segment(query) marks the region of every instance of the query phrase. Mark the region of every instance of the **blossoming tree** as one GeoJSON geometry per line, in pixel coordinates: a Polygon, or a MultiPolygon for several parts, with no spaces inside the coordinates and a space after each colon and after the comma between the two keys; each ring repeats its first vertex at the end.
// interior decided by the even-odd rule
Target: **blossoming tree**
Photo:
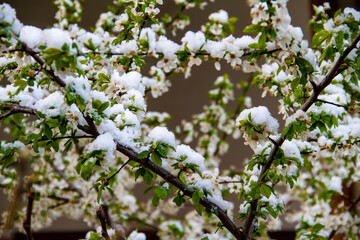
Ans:
{"type": "Polygon", "coordinates": [[[292,26],[286,5],[288,0],[250,0],[252,24],[244,29],[245,36],[239,37],[231,36],[237,18],[230,18],[224,9],[212,14],[198,32],[187,31],[180,43],[170,40],[173,33],[188,26],[191,21],[184,10],[191,8],[204,8],[208,2],[199,0],[174,1],[180,8],[175,16],[164,14],[159,18],[161,0],[114,0],[114,5],[101,15],[92,32],[80,28],[77,24],[81,17],[81,6],[79,0],[56,0],[58,22],[52,28],[46,29],[23,25],[16,17],[15,10],[7,4],[0,5],[0,72],[3,84],[0,88],[0,119],[6,133],[12,136],[12,141],[2,141],[0,145],[0,186],[9,197],[10,206],[3,216],[0,239],[9,239],[14,228],[25,232],[28,239],[32,239],[32,231],[48,226],[60,215],[83,220],[96,231],[87,233],[86,239],[145,239],[144,229],[155,232],[160,239],[248,239],[266,237],[268,231],[281,228],[280,215],[283,220],[296,223],[296,236],[300,239],[330,239],[334,236],[359,240],[360,222],[356,209],[360,198],[354,197],[344,190],[356,186],[360,179],[360,126],[359,109],[360,89],[359,85],[360,59],[358,52],[360,13],[350,8],[339,11],[332,18],[325,14],[330,5],[314,7],[315,13],[310,23],[315,33],[310,46],[303,36],[302,29],[292,26]],[[159,97],[169,90],[171,75],[180,73],[190,77],[192,65],[200,65],[205,61],[211,61],[219,71],[221,62],[253,75],[249,82],[241,82],[241,95],[234,95],[234,84],[226,74],[215,79],[214,89],[209,92],[210,104],[204,107],[204,111],[172,132],[166,126],[169,114],[147,111],[146,99],[159,97]],[[228,151],[228,139],[242,136],[254,153],[244,166],[219,172],[222,155],[228,151]],[[280,131],[278,119],[272,117],[266,106],[251,107],[251,99],[246,94],[252,83],[279,99],[279,111],[286,122],[280,131]],[[150,200],[136,199],[134,193],[140,181],[148,185],[146,193],[150,200]],[[235,208],[228,198],[229,193],[238,196],[240,208],[235,208]],[[176,217],[185,205],[193,209],[185,212],[182,220],[176,217]],[[236,110],[229,109],[228,104],[236,99],[236,110]],[[145,63],[156,63],[148,67],[149,73],[144,69],[145,63]],[[298,206],[291,210],[294,201],[298,206]]]}

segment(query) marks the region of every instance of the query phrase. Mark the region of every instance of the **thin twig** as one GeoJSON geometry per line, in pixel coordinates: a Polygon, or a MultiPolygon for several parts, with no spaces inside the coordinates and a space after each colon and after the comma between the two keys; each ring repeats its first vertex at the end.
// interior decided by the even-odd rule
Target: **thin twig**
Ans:
{"type": "MultiPolygon", "coordinates": [[[[36,141],[38,142],[49,141],[53,141],[65,139],[74,139],[91,138],[95,138],[95,137],[90,135],[86,135],[84,136],[69,136],[55,137],[48,139],[41,139],[36,141]]],[[[25,143],[25,145],[28,145],[33,143],[33,141],[28,141],[30,142],[25,143]]]]}
{"type": "Polygon", "coordinates": [[[320,102],[333,105],[338,107],[342,107],[346,109],[349,107],[345,106],[335,103],[320,99],[315,100],[318,102],[320,102]]]}
{"type": "Polygon", "coordinates": [[[48,161],[49,164],[52,169],[68,184],[68,189],[74,191],[78,193],[80,197],[82,197],[84,196],[80,188],[77,187],[73,182],[69,181],[67,176],[64,173],[64,172],[57,168],[52,161],[48,161]]]}
{"type": "Polygon", "coordinates": [[[238,180],[236,181],[225,181],[215,182],[219,184],[224,184],[237,183],[242,183],[238,180]]]}
{"type": "Polygon", "coordinates": [[[108,182],[120,172],[132,159],[128,159],[117,171],[105,180],[105,182],[108,182]]]}
{"type": "Polygon", "coordinates": [[[180,10],[179,8],[175,16],[171,18],[171,21],[165,24],[164,23],[164,28],[167,28],[173,24],[180,16],[184,11],[186,8],[184,3],[183,6],[182,4],[180,10]]]}

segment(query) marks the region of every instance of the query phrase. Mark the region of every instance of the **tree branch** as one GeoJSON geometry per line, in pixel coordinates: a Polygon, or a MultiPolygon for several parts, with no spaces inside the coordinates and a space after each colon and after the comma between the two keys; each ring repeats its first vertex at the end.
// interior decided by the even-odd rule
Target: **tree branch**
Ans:
{"type": "Polygon", "coordinates": [[[64,172],[57,168],[52,161],[48,161],[49,164],[54,171],[68,184],[68,189],[74,191],[78,193],[80,197],[82,197],[84,196],[80,188],[77,187],[73,182],[69,181],[68,182],[68,178],[64,173],[64,172]]]}
{"type": "Polygon", "coordinates": [[[22,46],[22,50],[31,56],[36,62],[40,64],[40,65],[54,80],[57,83],[62,87],[66,87],[66,84],[64,80],[63,80],[55,74],[54,70],[51,67],[51,66],[46,67],[46,64],[44,60],[38,56],[38,52],[36,52],[32,49],[29,47],[28,47],[26,43],[21,41],[22,46]]]}
{"type": "Polygon", "coordinates": [[[105,180],[105,183],[109,182],[109,181],[119,173],[131,160],[132,159],[130,159],[126,161],[117,171],[105,180]]]}
{"type": "Polygon", "coordinates": [[[34,115],[37,115],[35,109],[29,107],[12,104],[13,105],[7,106],[6,106],[2,109],[6,109],[10,110],[8,112],[1,115],[0,116],[0,120],[6,119],[8,117],[14,114],[18,113],[22,113],[34,115]]]}
{"type": "Polygon", "coordinates": [[[103,206],[100,206],[96,213],[101,225],[102,230],[101,234],[105,239],[106,240],[110,240],[110,236],[108,234],[106,224],[107,226],[107,222],[104,211],[102,207],[103,206]]]}
{"type": "MultiPolygon", "coordinates": [[[[95,138],[94,136],[90,135],[86,135],[84,136],[69,136],[55,137],[48,139],[41,139],[36,141],[38,142],[49,141],[53,141],[65,139],[74,139],[91,138],[95,138]]],[[[30,141],[26,143],[24,144],[26,145],[34,143],[32,142],[34,141],[30,141]]]]}
{"type": "MultiPolygon", "coordinates": [[[[328,73],[319,85],[315,88],[314,88],[312,93],[309,99],[302,105],[301,109],[305,112],[318,100],[318,97],[323,90],[330,84],[333,79],[337,74],[338,70],[350,52],[355,48],[357,44],[360,40],[360,31],[354,39],[351,45],[344,52],[342,56],[337,60],[328,73]]],[[[270,155],[269,155],[265,164],[262,168],[259,178],[258,182],[260,185],[262,184],[267,172],[270,168],[274,160],[275,155],[287,137],[282,138],[281,135],[275,140],[275,144],[271,151],[270,155]]],[[[258,199],[254,199],[250,204],[250,211],[244,225],[244,231],[245,239],[251,239],[251,230],[254,223],[254,219],[256,218],[256,211],[258,207],[258,199]]]]}
{"type": "MultiPolygon", "coordinates": [[[[132,160],[137,162],[146,168],[152,171],[163,178],[165,180],[173,185],[183,192],[187,196],[191,197],[194,192],[194,190],[184,183],[179,179],[163,168],[157,165],[152,161],[148,157],[144,159],[139,159],[137,153],[133,150],[124,146],[117,144],[117,150],[128,156],[132,160]]],[[[217,205],[212,202],[206,198],[200,201],[200,204],[209,209],[215,210],[217,213],[216,215],[225,227],[233,234],[236,239],[241,240],[245,239],[243,234],[240,230],[223,210],[217,205]]]]}
{"type": "MultiPolygon", "coordinates": [[[[349,206],[348,211],[350,211],[350,212],[354,210],[356,206],[360,201],[360,196],[349,206]]],[[[333,229],[335,230],[332,230],[330,234],[327,239],[327,240],[331,240],[335,235],[337,231],[338,230],[333,229]]]]}
{"type": "Polygon", "coordinates": [[[331,102],[325,100],[319,99],[315,100],[318,102],[320,102],[333,105],[338,107],[342,107],[346,109],[349,107],[345,106],[331,102]]]}
{"type": "Polygon", "coordinates": [[[32,188],[32,180],[30,176],[26,183],[27,189],[27,202],[26,213],[26,217],[23,222],[23,227],[26,233],[27,240],[33,240],[32,232],[31,227],[31,221],[33,204],[35,196],[35,193],[32,188]]]}
{"type": "Polygon", "coordinates": [[[317,98],[320,94],[331,82],[335,76],[336,76],[341,65],[349,54],[354,48],[356,48],[357,43],[360,41],[360,32],[359,32],[354,39],[350,46],[349,46],[335,63],[322,81],[318,86],[317,88],[314,88],[312,93],[310,97],[307,101],[301,108],[305,113],[312,105],[317,99],[317,98]]]}

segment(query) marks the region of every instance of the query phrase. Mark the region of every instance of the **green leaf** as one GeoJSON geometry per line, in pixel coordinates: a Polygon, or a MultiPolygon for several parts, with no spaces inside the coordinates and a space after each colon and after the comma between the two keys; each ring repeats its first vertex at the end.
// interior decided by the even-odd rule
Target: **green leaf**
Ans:
{"type": "Polygon", "coordinates": [[[325,226],[319,223],[316,223],[312,228],[311,233],[317,233],[325,227],[325,226]]]}
{"type": "Polygon", "coordinates": [[[114,193],[112,189],[110,187],[106,186],[107,191],[110,193],[112,197],[114,197],[114,193]]]}
{"type": "Polygon", "coordinates": [[[255,200],[258,199],[260,196],[260,188],[258,184],[251,184],[250,188],[251,187],[250,195],[254,201],[255,200]]]}
{"type": "Polygon", "coordinates": [[[185,201],[185,199],[183,197],[177,196],[173,199],[174,204],[175,202],[177,206],[181,206],[185,201]]]}
{"type": "Polygon", "coordinates": [[[99,109],[102,103],[100,100],[96,100],[92,102],[92,107],[97,110],[99,109]]]}
{"type": "Polygon", "coordinates": [[[46,119],[46,123],[50,128],[54,128],[59,126],[59,121],[56,119],[48,119],[47,121],[46,119]]]}
{"type": "Polygon", "coordinates": [[[299,67],[301,72],[306,74],[310,74],[314,72],[314,69],[310,62],[304,58],[300,57],[296,57],[296,62],[299,67]]]}
{"type": "Polygon", "coordinates": [[[156,188],[155,191],[156,196],[162,200],[164,200],[166,198],[167,194],[167,189],[164,187],[159,186],[159,187],[156,188]]]}
{"type": "Polygon", "coordinates": [[[91,232],[90,235],[90,236],[89,240],[101,240],[102,238],[96,233],[91,232]]]}
{"type": "Polygon", "coordinates": [[[55,140],[57,141],[52,141],[52,147],[57,153],[59,150],[59,140],[55,140]]]}
{"type": "Polygon", "coordinates": [[[156,149],[161,157],[165,158],[167,157],[168,149],[166,145],[160,143],[160,144],[157,145],[156,149]]]}
{"type": "Polygon", "coordinates": [[[246,34],[256,34],[260,32],[262,30],[262,26],[259,24],[253,24],[248,26],[242,31],[246,34]]]}
{"type": "Polygon", "coordinates": [[[101,113],[107,108],[109,108],[107,107],[111,104],[109,102],[106,102],[102,103],[98,110],[99,113],[101,113]]]}
{"type": "Polygon", "coordinates": [[[260,188],[260,193],[267,198],[269,198],[271,196],[272,192],[272,191],[271,187],[265,184],[262,184],[260,188]]]}
{"type": "Polygon", "coordinates": [[[344,36],[344,32],[343,31],[339,31],[338,33],[337,31],[337,34],[335,38],[335,41],[336,47],[339,51],[341,54],[343,51],[344,36]]]}
{"type": "Polygon", "coordinates": [[[144,151],[142,151],[142,152],[138,154],[138,159],[143,159],[147,157],[149,155],[150,151],[146,150],[144,151]]]}
{"type": "Polygon", "coordinates": [[[144,193],[145,194],[146,194],[151,191],[151,190],[155,188],[155,186],[151,186],[145,190],[144,193]]]}
{"type": "Polygon", "coordinates": [[[95,45],[93,43],[91,37],[88,41],[88,44],[84,42],[83,45],[90,50],[95,51],[95,45]]]}
{"type": "Polygon", "coordinates": [[[160,166],[162,166],[162,161],[160,157],[156,151],[152,153],[151,156],[152,161],[156,164],[160,166]]]}
{"type": "Polygon", "coordinates": [[[145,171],[143,177],[144,181],[148,184],[150,185],[152,181],[154,176],[153,175],[150,171],[150,170],[145,169],[145,171]]]}
{"type": "Polygon", "coordinates": [[[278,212],[275,210],[270,206],[266,206],[266,209],[271,216],[276,219],[278,215],[278,212]]]}
{"type": "Polygon", "coordinates": [[[85,110],[86,106],[85,100],[81,97],[78,95],[76,95],[76,103],[80,111],[83,112],[85,110]]]}
{"type": "Polygon", "coordinates": [[[42,129],[44,129],[44,133],[47,138],[47,139],[51,139],[53,137],[53,133],[49,126],[46,124],[44,124],[44,128],[42,129]]]}
{"type": "Polygon", "coordinates": [[[328,31],[324,30],[323,29],[322,31],[315,33],[312,39],[312,47],[317,47],[324,41],[325,41],[330,34],[328,31]]]}
{"type": "Polygon", "coordinates": [[[192,195],[192,200],[195,205],[199,203],[201,199],[202,200],[204,199],[204,195],[202,191],[198,190],[196,190],[192,195]]]}
{"type": "Polygon", "coordinates": [[[157,195],[154,195],[152,201],[153,206],[158,206],[159,202],[159,197],[158,199],[157,195]]]}
{"type": "Polygon", "coordinates": [[[103,188],[100,187],[98,190],[97,198],[97,202],[99,203],[101,199],[102,192],[103,188]]]}
{"type": "Polygon", "coordinates": [[[201,216],[203,212],[204,208],[201,204],[196,204],[196,212],[201,216]]]}

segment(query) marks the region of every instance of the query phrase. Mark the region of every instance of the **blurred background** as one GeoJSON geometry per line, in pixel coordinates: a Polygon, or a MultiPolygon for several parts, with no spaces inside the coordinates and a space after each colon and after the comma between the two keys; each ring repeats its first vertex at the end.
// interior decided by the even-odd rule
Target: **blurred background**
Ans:
{"type": "MultiPolygon", "coordinates": [[[[169,92],[156,99],[148,98],[148,111],[168,112],[172,117],[169,123],[169,128],[173,130],[180,123],[182,119],[191,120],[192,115],[202,112],[204,104],[209,104],[208,93],[217,77],[229,72],[229,78],[236,84],[241,79],[248,79],[249,76],[233,69],[223,62],[221,72],[216,71],[211,62],[205,62],[199,67],[193,66],[191,78],[185,79],[183,73],[171,77],[172,86],[169,92]]],[[[185,30],[199,31],[201,25],[206,23],[210,14],[223,8],[229,13],[229,17],[236,17],[240,20],[236,23],[235,37],[243,36],[242,30],[251,23],[250,10],[245,0],[218,0],[208,4],[203,11],[196,8],[183,12],[191,17],[191,25],[185,30]]],[[[25,25],[32,25],[41,28],[51,27],[55,21],[54,17],[56,9],[51,0],[6,0],[1,2],[6,2],[16,9],[19,20],[25,25]]],[[[319,0],[290,0],[288,5],[293,25],[302,27],[305,39],[311,41],[311,29],[307,31],[307,24],[312,14],[312,4],[318,5],[329,2],[334,13],[338,8],[353,7],[360,11],[360,0],[335,0],[327,1],[319,0]]],[[[35,239],[76,239],[83,238],[88,228],[84,223],[63,218],[56,221],[52,227],[42,230],[39,234],[35,235],[35,239]]],[[[86,0],[83,4],[83,17],[80,26],[89,30],[95,23],[101,13],[107,11],[107,5],[111,4],[112,0],[86,0]]],[[[244,146],[242,139],[230,142],[230,150],[223,158],[222,168],[233,165],[238,168],[242,166],[243,160],[251,156],[252,152],[248,146],[244,146]]],[[[254,88],[251,92],[253,106],[267,105],[273,116],[278,116],[277,100],[269,96],[261,98],[261,91],[254,88]]],[[[160,7],[160,15],[166,12],[171,16],[175,15],[178,9],[173,0],[164,0],[164,5],[160,7]]],[[[291,231],[291,225],[281,233],[275,233],[274,237],[280,239],[291,239],[295,235],[284,231],[291,231]]],[[[7,209],[8,203],[4,195],[0,191],[0,213],[7,209]]],[[[176,37],[169,35],[170,38],[179,43],[185,31],[178,31],[176,37]]],[[[17,239],[26,239],[22,235],[17,235],[17,239]]],[[[5,140],[6,136],[0,134],[0,139],[5,140]]]]}

